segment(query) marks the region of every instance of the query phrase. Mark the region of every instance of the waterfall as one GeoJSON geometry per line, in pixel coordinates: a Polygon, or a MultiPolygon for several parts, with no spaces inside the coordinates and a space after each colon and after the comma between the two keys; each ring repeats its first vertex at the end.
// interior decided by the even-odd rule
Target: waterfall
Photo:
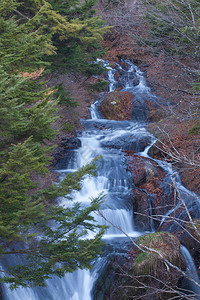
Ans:
{"type": "MultiPolygon", "coordinates": [[[[91,113],[91,119],[87,120],[81,120],[85,130],[78,134],[81,141],[81,148],[74,150],[74,156],[58,170],[61,180],[66,173],[75,171],[79,168],[92,161],[95,157],[100,155],[100,159],[97,162],[97,177],[85,176],[83,181],[81,190],[73,192],[72,195],[74,202],[78,202],[83,206],[89,205],[92,197],[96,197],[103,192],[104,200],[100,210],[103,217],[97,213],[94,216],[98,223],[111,226],[106,231],[103,239],[108,243],[114,245],[126,237],[123,232],[124,232],[134,239],[143,233],[139,232],[135,230],[132,204],[130,200],[133,183],[132,175],[127,169],[123,150],[132,146],[132,140],[137,140],[141,138],[149,139],[149,143],[145,149],[139,149],[137,154],[148,158],[148,152],[151,146],[155,143],[155,139],[146,129],[146,118],[140,107],[131,121],[121,121],[107,120],[102,117],[98,110],[98,104],[104,98],[101,98],[92,105],[90,109],[91,113]]],[[[61,279],[56,277],[46,281],[46,288],[37,287],[35,288],[19,288],[13,291],[9,290],[8,285],[3,285],[3,300],[93,300],[92,291],[93,285],[98,276],[99,271],[102,265],[105,264],[105,259],[104,254],[93,262],[94,267],[91,271],[87,270],[77,270],[71,274],[67,274],[61,279]]],[[[129,61],[124,61],[128,67],[126,71],[120,64],[116,64],[116,69],[111,68],[107,62],[99,60],[108,69],[109,92],[114,91],[119,85],[122,86],[122,91],[127,91],[131,93],[134,99],[139,99],[142,103],[147,99],[151,101],[155,101],[155,96],[151,93],[150,89],[147,85],[143,74],[134,64],[129,61]],[[117,69],[121,75],[118,81],[114,80],[117,69]]],[[[173,174],[172,167],[168,164],[157,161],[157,163],[171,175],[173,174]]],[[[71,203],[65,197],[58,199],[61,205],[67,206],[71,203]]],[[[183,187],[179,184],[180,191],[184,192],[183,187]]],[[[151,211],[151,202],[148,203],[151,211]]]]}

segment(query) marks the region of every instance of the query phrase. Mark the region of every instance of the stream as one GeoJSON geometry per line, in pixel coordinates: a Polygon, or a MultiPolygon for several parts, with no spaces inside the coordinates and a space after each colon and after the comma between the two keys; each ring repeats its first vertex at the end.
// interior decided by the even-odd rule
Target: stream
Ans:
{"type": "MultiPolygon", "coordinates": [[[[74,202],[79,202],[82,206],[89,205],[92,198],[96,197],[101,193],[105,194],[103,203],[100,210],[105,218],[102,218],[100,214],[95,214],[98,223],[109,225],[103,238],[106,243],[104,254],[98,257],[93,263],[94,267],[91,271],[85,270],[78,270],[71,274],[67,274],[61,279],[56,277],[46,281],[47,287],[43,288],[39,287],[35,288],[19,288],[13,291],[10,290],[7,285],[3,285],[3,300],[90,300],[99,299],[94,296],[95,284],[105,265],[107,264],[112,253],[125,256],[129,249],[131,242],[124,232],[130,237],[134,239],[143,234],[155,231],[153,220],[148,231],[141,232],[136,229],[134,222],[134,215],[131,197],[133,182],[132,174],[127,168],[126,157],[124,151],[134,149],[137,154],[142,157],[150,158],[148,154],[149,150],[155,141],[155,137],[147,131],[146,127],[147,117],[147,111],[145,105],[145,100],[155,102],[157,97],[152,93],[146,82],[144,75],[134,64],[127,60],[122,64],[116,64],[115,69],[111,68],[107,62],[100,61],[108,69],[107,79],[109,82],[109,92],[113,91],[119,87],[123,87],[121,91],[127,91],[132,94],[134,103],[138,102],[142,105],[135,105],[132,120],[128,121],[117,121],[104,119],[101,115],[98,109],[99,101],[100,103],[105,95],[104,93],[91,107],[91,119],[81,121],[85,130],[78,132],[78,137],[81,141],[81,147],[70,152],[70,155],[58,164],[57,169],[62,180],[66,173],[75,171],[86,164],[91,162],[95,157],[100,155],[101,157],[97,162],[97,177],[86,176],[83,182],[81,190],[73,193],[74,202]],[[115,79],[115,72],[119,73],[119,79],[115,79]]],[[[153,159],[165,172],[170,180],[175,180],[178,191],[186,201],[193,203],[197,206],[196,213],[200,215],[199,207],[200,199],[194,194],[182,186],[178,173],[174,172],[170,164],[157,160],[153,159]]],[[[196,270],[194,263],[188,251],[184,248],[181,250],[185,253],[187,270],[196,270]]],[[[161,222],[163,223],[166,217],[174,210],[178,209],[179,202],[171,211],[166,211],[161,222]]],[[[65,198],[59,199],[61,205],[67,206],[70,203],[65,198]]],[[[194,280],[198,280],[198,276],[196,271],[194,280]]],[[[149,209],[151,212],[151,203],[149,203],[149,209]]],[[[199,293],[199,288],[194,290],[199,293]]],[[[192,276],[193,272],[188,273],[192,276]]]]}

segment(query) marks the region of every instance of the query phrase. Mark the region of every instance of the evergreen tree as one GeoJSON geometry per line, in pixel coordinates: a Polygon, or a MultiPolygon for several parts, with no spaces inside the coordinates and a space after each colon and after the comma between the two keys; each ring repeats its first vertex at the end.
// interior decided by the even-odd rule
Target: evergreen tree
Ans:
{"type": "Polygon", "coordinates": [[[45,164],[40,162],[40,157],[35,154],[37,151],[30,138],[24,142],[10,147],[7,161],[2,164],[0,172],[0,233],[1,239],[0,248],[0,252],[3,257],[14,254],[21,256],[24,262],[7,268],[7,272],[8,276],[4,276],[0,281],[3,282],[11,283],[11,287],[34,285],[44,285],[44,280],[51,277],[52,275],[63,276],[67,272],[71,272],[79,268],[91,268],[90,262],[97,254],[101,243],[100,239],[103,233],[103,228],[94,223],[91,213],[99,207],[102,198],[94,199],[89,207],[81,208],[79,204],[70,205],[66,208],[52,203],[56,196],[63,196],[67,197],[72,190],[81,188],[80,180],[87,173],[92,173],[94,170],[94,166],[88,165],[75,173],[66,177],[59,185],[54,185],[45,190],[36,190],[38,184],[31,180],[31,176],[35,173],[46,173],[45,164]],[[97,232],[91,240],[87,238],[88,230],[97,232]]]}
{"type": "MultiPolygon", "coordinates": [[[[101,197],[92,200],[89,207],[83,207],[71,201],[68,207],[59,206],[55,199],[64,196],[70,198],[70,192],[81,189],[81,180],[86,175],[93,176],[95,165],[88,165],[73,174],[68,174],[64,180],[58,184],[52,185],[45,189],[41,189],[35,179],[38,175],[46,177],[48,160],[47,153],[51,150],[47,142],[53,138],[56,133],[51,127],[56,118],[56,107],[57,101],[51,90],[44,89],[44,82],[31,78],[30,72],[37,71],[48,66],[47,57],[52,54],[56,55],[56,40],[70,45],[78,45],[71,53],[79,48],[81,53],[85,53],[85,60],[88,64],[88,57],[86,52],[102,39],[102,35],[105,30],[99,18],[89,17],[85,8],[88,4],[91,8],[92,1],[86,1],[82,7],[78,1],[73,3],[73,14],[77,7],[76,19],[59,14],[59,10],[55,11],[50,2],[43,0],[29,0],[25,1],[11,0],[2,0],[0,4],[0,125],[1,132],[0,145],[1,162],[0,167],[0,250],[2,261],[7,261],[7,257],[14,255],[21,258],[13,265],[6,265],[6,274],[0,281],[10,283],[11,287],[35,285],[44,285],[44,280],[54,275],[63,276],[67,272],[71,272],[79,268],[90,268],[92,259],[96,256],[102,243],[100,239],[105,228],[95,223],[90,213],[100,208],[101,197]],[[93,238],[88,239],[88,231],[94,231],[93,238]],[[85,12],[80,19],[80,7],[84,8],[85,12]],[[25,77],[24,72],[29,72],[25,77]]],[[[70,10],[69,6],[65,6],[70,10]]]]}
{"type": "MultiPolygon", "coordinates": [[[[76,71],[91,72],[91,62],[97,57],[101,55],[104,51],[100,43],[104,34],[109,28],[104,23],[100,17],[95,17],[92,7],[96,1],[91,0],[85,1],[81,6],[80,1],[63,1],[30,0],[26,1],[10,0],[4,0],[0,8],[0,12],[4,18],[13,17],[10,21],[13,25],[12,32],[7,32],[8,28],[11,30],[10,26],[4,28],[5,34],[10,36],[11,44],[5,45],[10,49],[8,54],[12,55],[14,62],[19,61],[23,55],[28,68],[27,56],[34,54],[34,64],[41,60],[41,48],[46,62],[48,56],[57,52],[56,56],[49,57],[49,60],[54,67],[54,69],[62,66],[62,68],[74,68],[76,71]],[[12,39],[19,34],[18,43],[23,43],[24,47],[18,53],[16,42],[12,39]],[[29,33],[24,38],[23,33],[29,33]],[[18,55],[15,57],[15,52],[18,55]],[[22,36],[20,40],[21,33],[22,36]]],[[[92,64],[92,70],[98,73],[103,69],[97,64],[92,64]]],[[[4,65],[7,65],[6,60],[4,65]]]]}
{"type": "Polygon", "coordinates": [[[52,99],[52,94],[48,95],[48,90],[41,91],[34,91],[35,87],[27,78],[23,78],[15,74],[9,74],[2,70],[1,67],[0,72],[0,128],[4,138],[2,141],[5,145],[6,141],[8,144],[14,141],[26,138],[32,136],[34,142],[44,142],[45,139],[52,139],[55,135],[55,133],[50,124],[56,119],[55,114],[55,109],[56,101],[52,99]]]}

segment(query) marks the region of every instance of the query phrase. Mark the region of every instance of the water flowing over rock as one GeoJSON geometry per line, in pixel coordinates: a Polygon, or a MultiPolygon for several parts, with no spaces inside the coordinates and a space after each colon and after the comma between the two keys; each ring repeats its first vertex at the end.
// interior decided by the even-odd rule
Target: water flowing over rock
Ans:
{"type": "MultiPolygon", "coordinates": [[[[170,219],[166,222],[162,223],[161,227],[160,225],[160,230],[165,231],[171,232],[178,237],[182,244],[185,245],[190,252],[197,261],[197,265],[200,266],[200,260],[199,255],[200,247],[199,243],[200,229],[200,220],[195,218],[194,218],[190,221],[185,207],[180,205],[176,210],[170,212],[172,213],[167,215],[170,219]]],[[[199,209],[197,205],[193,204],[190,208],[191,213],[192,211],[196,212],[196,218],[199,214],[199,209]]],[[[192,213],[192,216],[195,217],[195,213],[192,213]]]]}
{"type": "Polygon", "coordinates": [[[121,276],[118,275],[121,273],[121,266],[125,266],[128,264],[129,258],[127,254],[131,246],[131,243],[126,241],[124,238],[117,244],[116,242],[116,246],[114,249],[110,244],[106,245],[106,250],[104,250],[108,253],[101,266],[99,270],[99,275],[93,287],[93,295],[94,299],[102,300],[107,299],[122,299],[116,297],[115,292],[118,288],[118,285],[122,283],[120,281],[121,277],[121,276]]]}
{"type": "MultiPolygon", "coordinates": [[[[148,110],[146,100],[155,102],[155,97],[147,85],[143,74],[132,62],[125,60],[121,63],[116,63],[115,68],[111,68],[107,62],[99,60],[108,71],[109,89],[109,94],[103,99],[105,95],[91,106],[91,120],[82,120],[83,130],[77,133],[78,138],[66,139],[61,141],[58,151],[55,155],[56,167],[61,179],[68,173],[73,172],[91,161],[98,156],[96,177],[85,176],[82,182],[82,189],[71,194],[72,199],[83,207],[89,205],[91,200],[100,194],[104,194],[103,202],[99,212],[93,214],[97,222],[108,226],[103,238],[106,245],[98,259],[93,262],[93,270],[78,270],[71,274],[67,274],[62,278],[53,278],[46,281],[47,288],[20,289],[11,292],[5,284],[3,288],[3,300],[82,300],[125,299],[141,292],[135,290],[136,285],[134,280],[128,281],[125,275],[136,276],[147,276],[150,281],[140,280],[144,283],[160,289],[167,282],[170,288],[176,286],[181,275],[173,270],[169,271],[162,257],[152,251],[144,253],[133,247],[133,242],[137,239],[138,244],[160,251],[162,256],[183,270],[183,261],[180,252],[180,243],[176,237],[166,232],[146,234],[155,230],[166,230],[172,233],[177,230],[177,224],[168,222],[169,217],[175,213],[185,220],[186,215],[180,211],[182,197],[196,218],[199,214],[199,201],[197,196],[189,192],[182,186],[179,175],[175,172],[170,164],[149,157],[148,153],[156,139],[146,130],[146,125],[148,110]],[[109,113],[108,119],[103,118],[97,107],[105,106],[109,113]],[[113,102],[120,98],[118,110],[115,111],[113,102]],[[162,277],[164,284],[152,278],[152,276],[162,277]],[[128,285],[134,288],[123,288],[119,290],[119,286],[128,285]],[[121,91],[114,92],[120,85],[121,91]]],[[[72,202],[64,197],[59,199],[59,203],[67,208],[72,202]]],[[[147,300],[159,299],[156,293],[147,300]]],[[[142,295],[146,297],[146,289],[142,289],[142,295]]],[[[93,232],[88,232],[89,237],[93,238],[93,232]]],[[[163,293],[160,299],[165,299],[163,293]]]]}
{"type": "Polygon", "coordinates": [[[174,288],[176,290],[180,280],[184,276],[174,268],[167,268],[164,259],[168,260],[175,266],[181,270],[185,270],[184,261],[180,249],[180,242],[176,237],[166,232],[162,232],[160,233],[153,233],[147,234],[136,239],[135,242],[143,251],[129,243],[129,249],[128,256],[118,253],[109,258],[109,262],[104,264],[102,268],[101,274],[94,287],[94,291],[95,299],[112,299],[116,300],[142,296],[145,299],[168,299],[177,294],[172,292],[174,288]],[[154,252],[147,249],[147,248],[156,250],[154,252]],[[159,251],[160,255],[155,252],[159,251]],[[167,281],[167,288],[165,285],[167,281]],[[167,290],[167,293],[163,292],[167,290]]]}
{"type": "Polygon", "coordinates": [[[190,253],[186,247],[182,245],[181,245],[180,249],[184,259],[186,266],[186,271],[189,276],[189,278],[184,278],[182,285],[183,287],[189,290],[192,290],[196,295],[196,299],[199,300],[200,298],[200,282],[198,272],[193,259],[190,253]]]}
{"type": "Polygon", "coordinates": [[[131,150],[137,153],[137,152],[141,152],[145,150],[145,149],[149,144],[151,140],[151,137],[147,136],[143,135],[145,136],[140,135],[140,136],[135,135],[131,135],[130,133],[122,135],[119,137],[114,137],[108,140],[109,139],[103,139],[101,143],[102,146],[104,147],[108,147],[118,149],[127,150],[131,150]]]}
{"type": "Polygon", "coordinates": [[[158,229],[163,216],[166,212],[166,210],[170,210],[173,206],[173,198],[172,196],[173,188],[170,184],[169,174],[165,171],[154,161],[147,157],[143,157],[132,153],[132,155],[130,151],[127,151],[126,159],[130,170],[132,174],[134,183],[132,200],[134,211],[134,217],[135,225],[138,230],[153,230],[158,229]]]}
{"type": "Polygon", "coordinates": [[[73,155],[73,151],[71,150],[78,149],[80,146],[81,148],[81,140],[75,137],[67,137],[62,139],[54,152],[54,159],[53,164],[56,169],[61,169],[62,167],[62,165],[67,165],[68,161],[71,159],[73,155]]]}

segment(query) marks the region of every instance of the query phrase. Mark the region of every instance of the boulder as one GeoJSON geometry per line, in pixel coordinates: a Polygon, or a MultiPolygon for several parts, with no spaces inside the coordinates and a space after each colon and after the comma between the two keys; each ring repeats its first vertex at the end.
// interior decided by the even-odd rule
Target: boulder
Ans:
{"type": "Polygon", "coordinates": [[[146,182],[148,182],[158,175],[158,170],[148,158],[145,158],[137,155],[133,155],[131,156],[127,156],[127,159],[128,165],[133,177],[133,181],[135,185],[135,186],[139,186],[145,183],[146,182]]]}
{"type": "MultiPolygon", "coordinates": [[[[194,258],[199,272],[200,272],[200,255],[199,257],[200,249],[200,219],[195,219],[193,218],[191,222],[188,218],[188,216],[186,210],[182,207],[181,207],[175,211],[170,215],[169,215],[171,218],[171,222],[167,221],[166,224],[164,221],[160,229],[161,230],[166,230],[169,232],[173,232],[173,234],[177,236],[181,243],[182,244],[186,246],[186,247],[194,258]]],[[[198,211],[197,206],[196,209],[198,211]]]]}
{"type": "Polygon", "coordinates": [[[125,299],[119,297],[115,293],[120,285],[121,281],[121,271],[123,266],[127,266],[129,263],[129,257],[128,252],[131,246],[131,242],[125,238],[118,241],[120,242],[112,244],[107,243],[104,248],[104,258],[100,261],[98,273],[98,277],[96,281],[93,286],[92,294],[94,299],[103,300],[107,300],[111,299],[114,300],[125,299]]]}
{"type": "Polygon", "coordinates": [[[132,260],[132,264],[126,272],[125,276],[121,280],[121,286],[119,299],[134,298],[134,296],[140,297],[144,299],[169,299],[177,294],[172,292],[172,289],[177,290],[179,282],[183,275],[176,269],[168,265],[165,259],[181,270],[185,270],[185,267],[182,255],[180,251],[180,242],[176,237],[166,232],[158,232],[156,233],[151,233],[140,237],[136,239],[135,243],[145,251],[142,251],[136,247],[133,248],[131,252],[132,260]]]}
{"type": "Polygon", "coordinates": [[[172,271],[170,266],[170,270],[166,268],[164,260],[165,259],[169,261],[180,269],[184,268],[182,255],[180,251],[180,242],[177,237],[167,232],[157,232],[155,233],[150,233],[139,237],[135,240],[135,244],[139,246],[137,247],[135,245],[136,256],[133,263],[131,270],[136,274],[143,274],[147,273],[160,278],[162,277],[162,272],[168,272],[172,271]],[[138,248],[138,247],[142,248],[143,251],[138,248]]]}
{"type": "Polygon", "coordinates": [[[103,99],[99,106],[100,113],[101,112],[105,118],[112,120],[130,120],[132,117],[133,109],[133,105],[132,98],[133,98],[132,94],[128,92],[115,91],[110,93],[103,99]]]}
{"type": "Polygon", "coordinates": [[[137,248],[134,249],[137,253],[135,257],[134,256],[134,261],[129,273],[132,277],[136,276],[140,276],[140,283],[135,280],[131,283],[135,282],[136,287],[141,287],[143,283],[150,287],[148,289],[142,289],[139,293],[138,289],[133,287],[133,293],[138,294],[138,293],[150,295],[153,293],[152,299],[168,299],[174,294],[164,293],[166,283],[171,288],[177,289],[179,279],[182,278],[182,274],[174,268],[169,266],[165,260],[166,259],[172,264],[177,267],[181,270],[185,269],[184,263],[182,255],[180,251],[180,243],[178,239],[173,235],[169,233],[165,232],[158,232],[156,233],[151,233],[140,237],[136,239],[135,243],[145,251],[142,251],[137,248]],[[155,288],[160,289],[160,291],[156,291],[155,288]],[[144,275],[148,275],[147,277],[144,275]]]}
{"type": "Polygon", "coordinates": [[[180,251],[180,242],[176,237],[166,232],[159,232],[143,235],[136,239],[135,243],[139,245],[145,251],[141,251],[137,246],[130,245],[128,255],[128,257],[124,256],[117,260],[110,257],[110,260],[104,266],[104,270],[95,285],[95,299],[111,299],[115,300],[122,299],[130,299],[139,298],[147,300],[169,299],[177,294],[170,292],[170,289],[178,289],[180,279],[182,279],[182,274],[177,270],[167,265],[165,259],[177,267],[181,270],[185,270],[184,260],[180,251]],[[167,292],[164,291],[166,288],[167,292]],[[147,250],[148,248],[152,250],[147,250]]]}

